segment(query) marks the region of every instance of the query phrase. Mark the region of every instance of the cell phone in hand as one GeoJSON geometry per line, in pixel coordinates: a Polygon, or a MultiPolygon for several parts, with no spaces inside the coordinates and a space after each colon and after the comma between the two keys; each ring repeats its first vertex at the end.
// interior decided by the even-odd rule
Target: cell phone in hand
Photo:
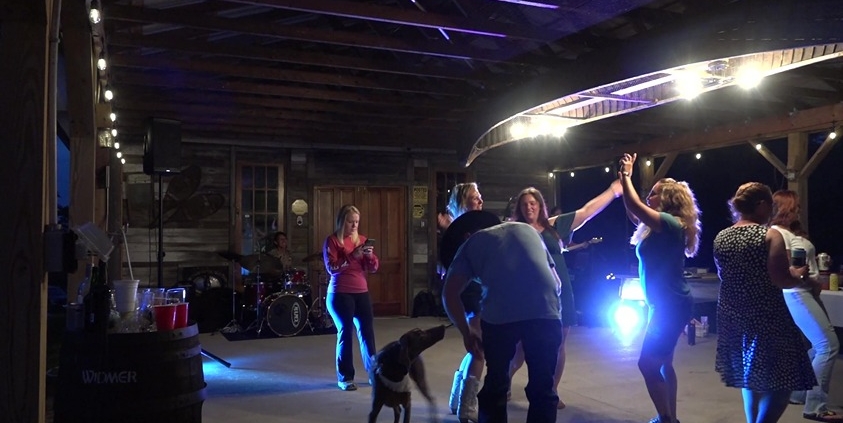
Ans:
{"type": "Polygon", "coordinates": [[[376,239],[368,238],[363,245],[365,247],[373,247],[375,244],[376,239]]]}

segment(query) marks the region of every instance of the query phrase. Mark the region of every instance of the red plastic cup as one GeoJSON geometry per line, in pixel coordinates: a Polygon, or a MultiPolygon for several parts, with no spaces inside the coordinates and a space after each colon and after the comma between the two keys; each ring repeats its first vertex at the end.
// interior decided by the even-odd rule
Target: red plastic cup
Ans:
{"type": "Polygon", "coordinates": [[[188,323],[188,303],[183,302],[174,305],[176,306],[174,327],[176,329],[187,327],[188,323]]]}
{"type": "Polygon", "coordinates": [[[156,329],[159,331],[175,330],[177,304],[167,304],[165,305],[157,305],[153,307],[155,319],[156,329]]]}

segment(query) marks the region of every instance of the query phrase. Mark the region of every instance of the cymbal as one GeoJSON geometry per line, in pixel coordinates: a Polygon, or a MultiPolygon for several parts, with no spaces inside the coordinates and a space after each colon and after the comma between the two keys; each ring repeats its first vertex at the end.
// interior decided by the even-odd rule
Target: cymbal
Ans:
{"type": "Polygon", "coordinates": [[[280,260],[276,257],[266,254],[251,254],[253,255],[242,256],[238,261],[243,268],[245,268],[251,272],[256,272],[274,274],[279,274],[283,273],[284,267],[280,260]]]}
{"type": "Polygon", "coordinates": [[[310,263],[310,262],[322,260],[323,256],[323,252],[322,251],[318,251],[316,252],[311,254],[305,257],[302,261],[302,262],[306,263],[310,263]]]}
{"type": "Polygon", "coordinates": [[[225,251],[227,252],[218,252],[217,254],[222,257],[230,261],[237,262],[243,257],[241,254],[225,251]]]}

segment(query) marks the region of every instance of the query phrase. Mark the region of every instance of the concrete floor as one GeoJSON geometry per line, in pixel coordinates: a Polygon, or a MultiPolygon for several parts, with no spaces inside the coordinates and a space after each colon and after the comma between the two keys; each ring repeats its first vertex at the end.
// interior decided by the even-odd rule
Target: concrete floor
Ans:
{"type": "MultiPolygon", "coordinates": [[[[231,342],[218,333],[199,335],[203,348],[233,364],[229,369],[209,358],[203,360],[208,395],[203,408],[203,423],[262,423],[281,422],[296,423],[365,421],[369,413],[371,390],[367,383],[358,348],[355,352],[360,390],[350,392],[337,390],[334,367],[335,335],[260,339],[231,342]]],[[[607,328],[573,327],[567,344],[568,360],[559,393],[567,408],[559,411],[557,422],[576,423],[631,423],[646,422],[656,414],[637,368],[640,339],[625,348],[607,328]]],[[[711,334],[690,347],[683,335],[676,350],[676,368],[679,380],[678,418],[684,423],[739,423],[744,422],[740,390],[724,387],[714,369],[716,338],[711,334]]],[[[431,411],[418,391],[414,393],[413,421],[431,421],[434,416],[442,422],[458,422],[447,410],[447,402],[454,372],[464,354],[461,338],[455,329],[449,329],[444,340],[429,349],[424,355],[429,381],[438,400],[437,408],[431,411]]],[[[375,324],[378,345],[385,345],[413,327],[425,328],[448,322],[438,318],[378,318],[375,324]]],[[[513,397],[508,408],[511,422],[524,422],[528,405],[523,389],[526,383],[526,370],[522,369],[513,379],[513,397]]],[[[830,404],[837,410],[843,402],[843,356],[839,356],[832,381],[830,404]]],[[[808,422],[801,417],[802,407],[791,405],[780,422],[808,422]]],[[[379,422],[392,422],[392,412],[384,409],[379,417],[379,422]]]]}

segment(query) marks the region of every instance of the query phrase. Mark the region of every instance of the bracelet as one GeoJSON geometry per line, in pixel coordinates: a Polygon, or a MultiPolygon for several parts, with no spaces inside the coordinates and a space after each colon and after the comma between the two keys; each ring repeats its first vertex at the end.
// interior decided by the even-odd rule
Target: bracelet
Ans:
{"type": "Polygon", "coordinates": [[[624,176],[628,177],[630,176],[630,172],[623,171],[620,173],[624,176]]]}

